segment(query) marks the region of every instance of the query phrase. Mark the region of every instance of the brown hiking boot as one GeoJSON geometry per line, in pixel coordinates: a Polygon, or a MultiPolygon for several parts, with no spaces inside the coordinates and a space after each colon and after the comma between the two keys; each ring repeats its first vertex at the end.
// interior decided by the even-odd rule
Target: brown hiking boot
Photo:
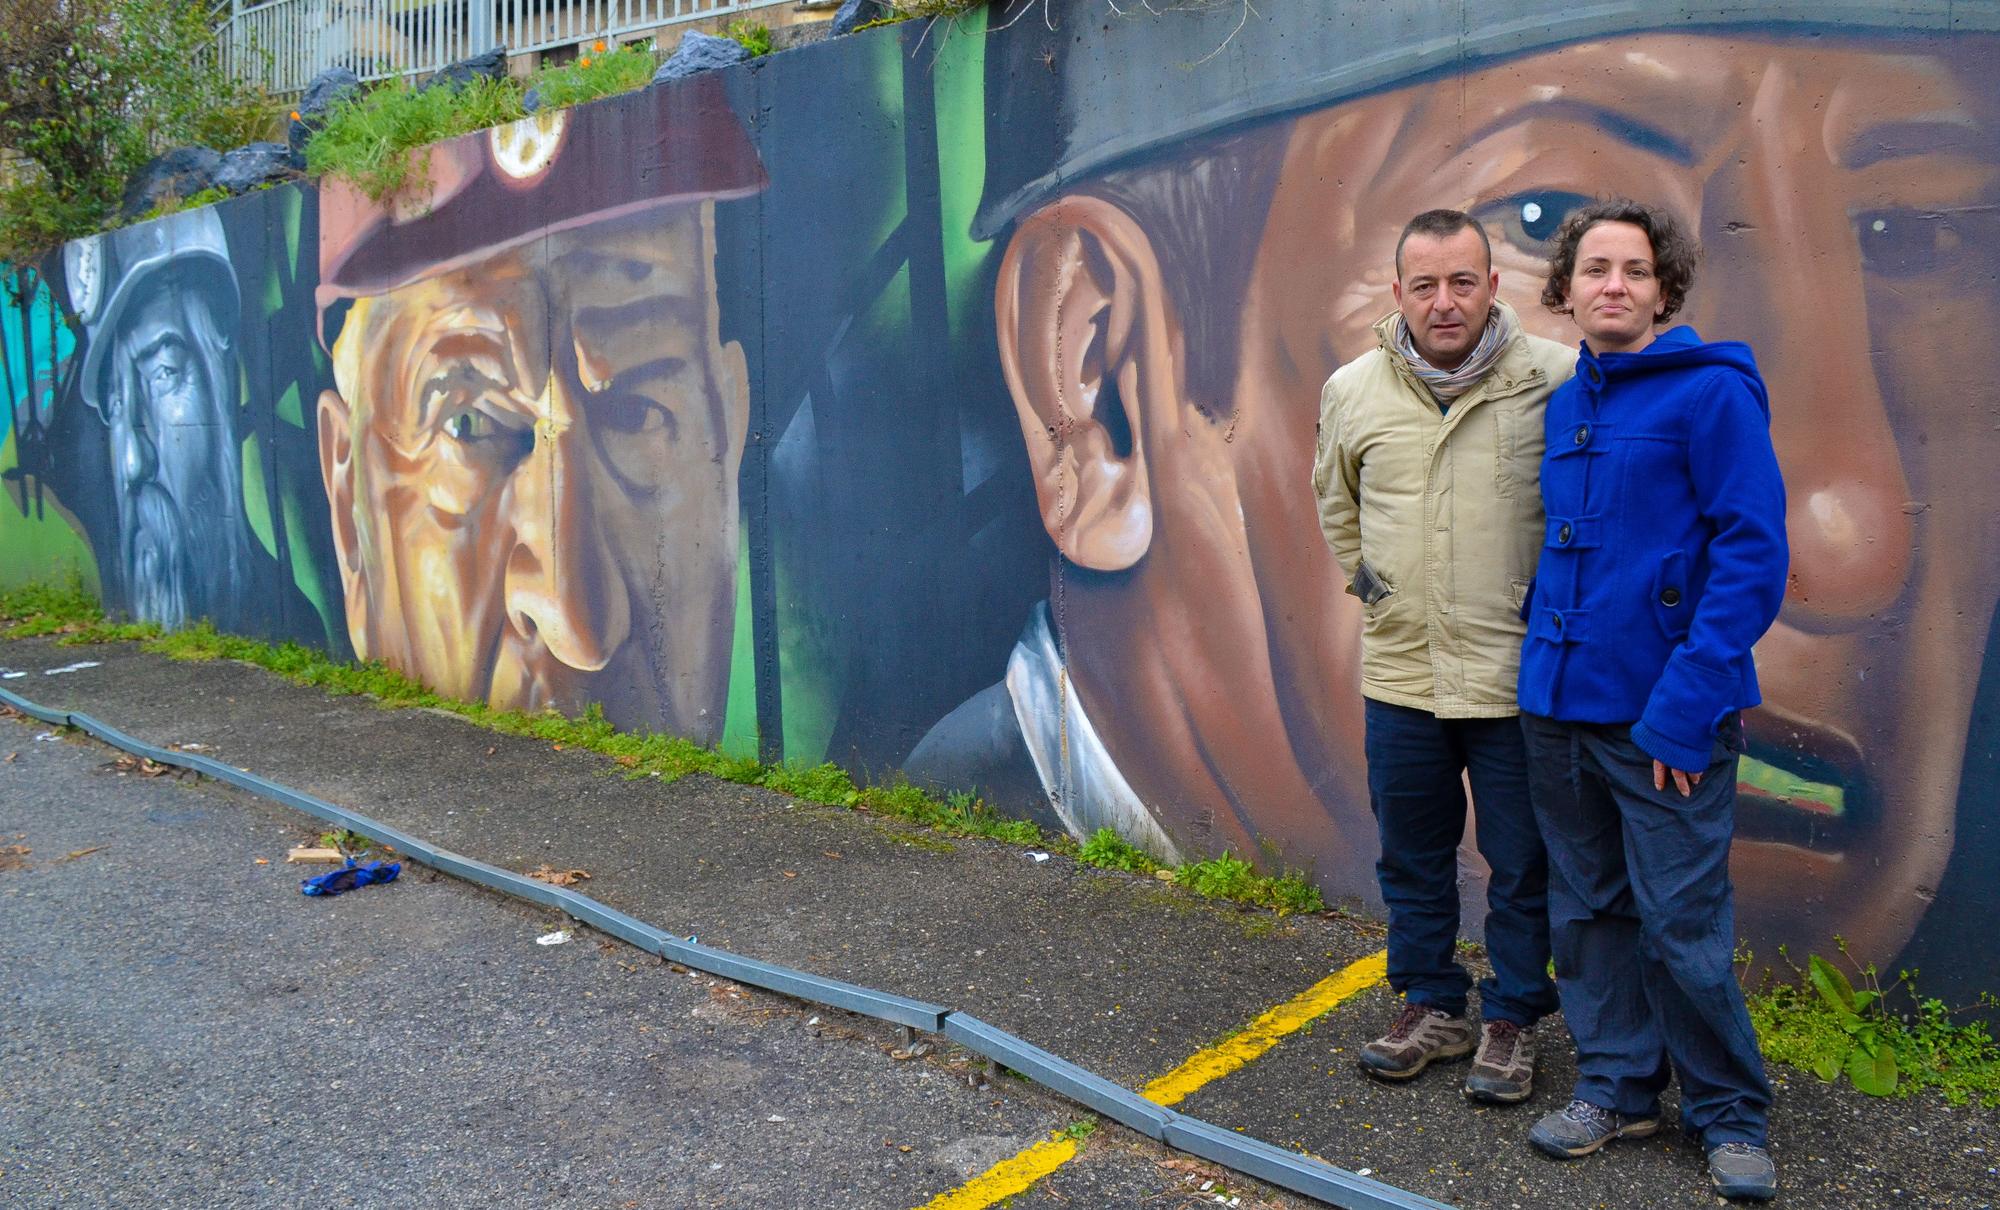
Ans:
{"type": "Polygon", "coordinates": [[[1360,1049],[1358,1061],[1365,1073],[1380,1079],[1394,1081],[1408,1080],[1417,1076],[1432,1062],[1462,1058],[1474,1050],[1474,1039],[1471,1027],[1465,1018],[1452,1016],[1419,1004],[1407,1003],[1386,1034],[1360,1049]]]}
{"type": "Polygon", "coordinates": [[[1479,1046],[1464,1086],[1464,1095],[1472,1100],[1497,1104],[1514,1104],[1528,1099],[1532,1095],[1536,1052],[1533,1031],[1508,1021],[1490,1021],[1482,1024],[1479,1046]]]}

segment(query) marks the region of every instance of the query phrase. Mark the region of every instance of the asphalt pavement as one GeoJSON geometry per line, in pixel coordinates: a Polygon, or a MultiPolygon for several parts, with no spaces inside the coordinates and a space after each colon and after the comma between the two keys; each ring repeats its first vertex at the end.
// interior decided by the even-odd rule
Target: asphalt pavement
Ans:
{"type": "MultiPolygon", "coordinates": [[[[895,1029],[678,970],[585,929],[560,946],[535,943],[562,920],[416,867],[395,883],[324,901],[304,898],[283,850],[319,830],[305,817],[213,783],[120,770],[113,750],[16,720],[0,725],[0,843],[33,849],[0,878],[0,1204],[241,1204],[916,1207],[1087,1115],[930,1038],[913,1054],[895,1029]]],[[[629,781],[607,758],[481,731],[444,712],[395,709],[294,685],[246,664],[179,664],[126,645],[76,648],[30,639],[0,644],[6,686],[40,703],[86,712],[157,744],[184,744],[501,867],[589,870],[588,894],[659,927],[750,955],[962,1009],[1134,1088],[1236,1033],[1256,1015],[1381,947],[1380,924],[1341,912],[1294,918],[1200,900],[1166,885],[700,777],[629,781]]],[[[1673,1133],[1572,1165],[1542,1160],[1521,1139],[1534,1117],[1560,1104],[1573,1068],[1559,1020],[1542,1028],[1545,1077],[1531,1104],[1480,1110],[1460,1099],[1450,1070],[1395,1089],[1358,1077],[1351,1057],[1393,1011],[1387,988],[1373,988],[1194,1094],[1177,1108],[1461,1207],[1710,1206],[1699,1151],[1673,1133]]],[[[1773,1142],[1789,1207],[1990,1207],[2000,1198],[2000,1112],[1951,1107],[1935,1096],[1882,1101],[1781,1069],[1773,1142]]],[[[1079,1154],[1011,1206],[1304,1205],[1107,1127],[1086,1138],[1079,1154]]]]}

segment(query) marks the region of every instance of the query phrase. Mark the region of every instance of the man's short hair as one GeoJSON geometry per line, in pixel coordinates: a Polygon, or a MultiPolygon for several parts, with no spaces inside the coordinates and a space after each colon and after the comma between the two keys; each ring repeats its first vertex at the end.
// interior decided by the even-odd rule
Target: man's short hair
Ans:
{"type": "Polygon", "coordinates": [[[1183,147],[1143,165],[1107,172],[1079,188],[1111,202],[1130,215],[1152,242],[1172,304],[1185,334],[1185,388],[1190,401],[1211,417],[1233,416],[1244,297],[1260,246],[1292,128],[1291,121],[1281,121],[1183,147]]]}
{"type": "Polygon", "coordinates": [[[1651,244],[1663,305],[1656,322],[1665,322],[1679,311],[1693,285],[1702,252],[1701,245],[1684,224],[1668,210],[1623,197],[1594,202],[1573,212],[1562,224],[1552,241],[1547,278],[1540,298],[1544,305],[1558,314],[1570,313],[1568,291],[1581,239],[1590,229],[1607,222],[1625,223],[1641,228],[1651,244]]]}
{"type": "Polygon", "coordinates": [[[1398,280],[1402,278],[1404,245],[1411,236],[1418,235],[1435,239],[1446,239],[1468,228],[1477,232],[1485,252],[1487,266],[1490,271],[1492,260],[1490,240],[1483,226],[1471,215],[1455,209],[1432,209],[1418,214],[1407,223],[1398,240],[1395,251],[1395,267],[1398,280]]]}

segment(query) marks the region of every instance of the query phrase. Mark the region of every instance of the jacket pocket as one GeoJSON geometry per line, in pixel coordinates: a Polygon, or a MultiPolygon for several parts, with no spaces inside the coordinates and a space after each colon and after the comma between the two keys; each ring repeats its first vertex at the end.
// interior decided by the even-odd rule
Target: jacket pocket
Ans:
{"type": "Polygon", "coordinates": [[[1495,415],[1494,448],[1494,482],[1496,493],[1501,499],[1513,500],[1533,497],[1539,490],[1539,466],[1542,452],[1539,431],[1530,432],[1531,423],[1537,431],[1542,421],[1540,415],[1520,406],[1517,400],[1503,400],[1492,403],[1495,415]]]}
{"type": "Polygon", "coordinates": [[[1664,636],[1676,644],[1689,633],[1694,606],[1689,599],[1686,554],[1679,549],[1662,556],[1654,579],[1651,602],[1652,611],[1664,636]]]}
{"type": "Polygon", "coordinates": [[[1510,581],[1510,601],[1516,615],[1525,621],[1528,607],[1528,601],[1532,588],[1532,579],[1524,577],[1512,577],[1510,581]]]}

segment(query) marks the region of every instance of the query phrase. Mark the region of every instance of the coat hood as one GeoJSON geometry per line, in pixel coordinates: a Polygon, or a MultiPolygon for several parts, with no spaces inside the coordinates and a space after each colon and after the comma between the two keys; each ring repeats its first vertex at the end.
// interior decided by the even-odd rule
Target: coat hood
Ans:
{"type": "Polygon", "coordinates": [[[1659,374],[1705,368],[1720,368],[1737,372],[1747,382],[1768,419],[1770,411],[1767,392],[1750,346],[1738,341],[1705,342],[1691,326],[1681,324],[1659,335],[1654,341],[1638,352],[1597,355],[1585,344],[1581,345],[1576,375],[1590,392],[1596,395],[1607,381],[1628,381],[1659,374]]]}

